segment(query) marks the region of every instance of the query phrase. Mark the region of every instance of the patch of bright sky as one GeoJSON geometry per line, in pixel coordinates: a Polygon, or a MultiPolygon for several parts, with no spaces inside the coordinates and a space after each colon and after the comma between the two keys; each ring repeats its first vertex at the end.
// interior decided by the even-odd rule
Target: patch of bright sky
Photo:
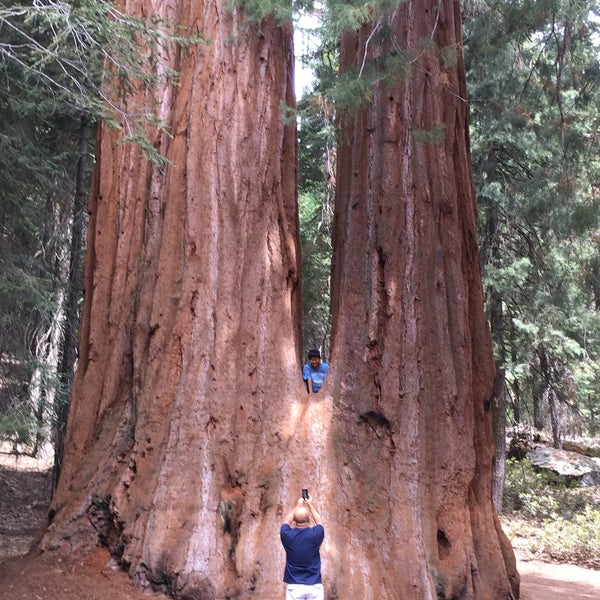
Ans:
{"type": "MultiPolygon", "coordinates": [[[[592,23],[597,27],[600,25],[600,14],[591,10],[588,14],[588,20],[592,23]]],[[[594,44],[598,47],[600,44],[600,35],[596,30],[592,35],[592,39],[594,44]]]]}
{"type": "Polygon", "coordinates": [[[295,87],[296,97],[298,100],[306,93],[311,92],[315,78],[313,69],[302,58],[318,46],[319,38],[318,30],[321,22],[319,14],[315,12],[308,13],[304,11],[296,17],[294,24],[295,75],[295,87]]]}

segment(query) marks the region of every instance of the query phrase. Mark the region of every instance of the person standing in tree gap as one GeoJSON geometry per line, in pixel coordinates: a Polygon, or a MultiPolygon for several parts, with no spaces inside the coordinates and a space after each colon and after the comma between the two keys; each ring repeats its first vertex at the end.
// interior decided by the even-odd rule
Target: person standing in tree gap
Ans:
{"type": "Polygon", "coordinates": [[[321,575],[320,547],[324,539],[324,528],[321,517],[308,495],[308,490],[303,490],[303,494],[292,511],[287,516],[280,529],[280,538],[286,554],[286,560],[283,580],[286,584],[286,600],[324,600],[324,591],[321,575]],[[311,518],[315,525],[311,526],[311,518]]]}
{"type": "Polygon", "coordinates": [[[321,360],[320,352],[316,349],[313,349],[308,352],[308,362],[304,364],[303,371],[303,378],[307,385],[308,393],[310,394],[318,392],[322,386],[329,369],[329,365],[321,360]]]}

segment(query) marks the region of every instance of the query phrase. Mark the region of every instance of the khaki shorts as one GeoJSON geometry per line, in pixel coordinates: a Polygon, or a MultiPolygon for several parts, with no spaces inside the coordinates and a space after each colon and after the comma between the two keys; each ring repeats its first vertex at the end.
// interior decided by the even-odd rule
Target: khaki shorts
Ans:
{"type": "Polygon", "coordinates": [[[286,600],[324,600],[324,589],[322,584],[307,585],[299,584],[288,584],[286,592],[286,600]]]}

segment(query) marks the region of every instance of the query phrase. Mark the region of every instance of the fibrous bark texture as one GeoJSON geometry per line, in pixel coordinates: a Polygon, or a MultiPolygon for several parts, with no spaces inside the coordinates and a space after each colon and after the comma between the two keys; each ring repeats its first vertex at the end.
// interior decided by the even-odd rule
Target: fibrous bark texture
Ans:
{"type": "Polygon", "coordinates": [[[281,518],[307,486],[324,520],[323,573],[327,600],[507,599],[519,595],[513,554],[498,525],[490,497],[493,449],[490,409],[494,373],[489,331],[484,321],[467,132],[467,103],[460,55],[459,1],[407,0],[393,13],[343,40],[341,66],[359,71],[373,59],[400,53],[410,57],[406,78],[391,85],[387,76],[376,82],[370,107],[342,115],[332,281],[334,334],[331,372],[319,394],[308,400],[299,378],[298,239],[294,129],[281,118],[280,103],[293,104],[291,31],[268,22],[250,28],[222,2],[137,0],[124,8],[143,17],[155,13],[204,35],[209,43],[164,54],[156,67],[173,66],[181,71],[180,86],[165,86],[136,99],[142,106],[154,102],[174,136],[155,135],[154,144],[171,161],[163,170],[147,163],[134,146],[118,144],[114,130],[100,129],[85,271],[85,305],[63,468],[52,506],[52,522],[41,546],[71,551],[105,543],[138,582],[165,590],[180,599],[282,598],[283,554],[277,535],[281,518]]]}
{"type": "Polygon", "coordinates": [[[63,468],[51,508],[52,521],[41,547],[72,552],[105,543],[136,580],[182,598],[276,597],[282,589],[283,555],[277,538],[281,513],[304,485],[300,469],[284,461],[292,436],[289,418],[292,407],[307,400],[300,378],[298,280],[299,252],[296,189],[296,127],[286,124],[281,107],[294,104],[291,29],[266,21],[254,28],[226,0],[129,1],[122,7],[128,13],[143,17],[156,14],[166,22],[181,23],[189,34],[201,34],[207,41],[188,48],[158,48],[157,74],[171,67],[180,70],[180,85],[161,84],[134,97],[130,106],[155,106],[173,137],[150,131],[151,142],[170,162],[163,169],[148,163],[133,144],[119,144],[117,132],[103,125],[99,133],[84,279],[85,297],[77,371],[72,394],[63,468]]]}
{"type": "Polygon", "coordinates": [[[332,396],[331,460],[339,466],[339,477],[330,492],[343,500],[328,516],[337,524],[329,539],[334,554],[346,557],[328,566],[339,598],[390,599],[505,599],[518,597],[518,579],[512,550],[500,528],[493,508],[491,491],[494,448],[490,404],[493,394],[494,368],[489,330],[484,319],[480,270],[476,239],[476,209],[469,156],[467,99],[461,51],[460,3],[456,0],[406,0],[395,12],[355,34],[344,37],[340,69],[364,71],[390,57],[404,57],[405,75],[394,83],[383,77],[373,86],[370,107],[342,114],[334,230],[332,374],[326,388],[332,396]]]}

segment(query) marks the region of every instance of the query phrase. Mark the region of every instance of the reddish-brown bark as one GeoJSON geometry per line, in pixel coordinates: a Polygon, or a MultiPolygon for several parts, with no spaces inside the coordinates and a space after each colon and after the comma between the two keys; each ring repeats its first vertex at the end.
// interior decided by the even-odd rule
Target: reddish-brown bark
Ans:
{"type": "Polygon", "coordinates": [[[518,597],[518,580],[513,553],[498,524],[491,501],[493,447],[490,406],[493,390],[494,370],[490,335],[484,319],[479,260],[476,242],[476,210],[469,156],[466,91],[461,52],[461,29],[459,0],[408,0],[382,24],[392,31],[388,44],[378,45],[371,26],[343,39],[341,68],[362,67],[366,47],[369,59],[408,49],[413,52],[408,76],[393,85],[375,84],[370,108],[343,114],[338,166],[334,234],[332,371],[327,389],[333,398],[332,461],[341,467],[336,492],[345,503],[329,515],[336,525],[329,542],[340,550],[352,547],[351,555],[329,567],[339,597],[423,599],[430,598],[496,600],[518,597]],[[455,53],[456,59],[444,65],[444,58],[455,53]]]}
{"type": "Polygon", "coordinates": [[[181,70],[181,86],[166,86],[135,98],[138,103],[155,102],[174,137],[149,132],[153,143],[171,162],[163,170],[148,163],[133,144],[118,145],[117,133],[103,125],[99,133],[85,269],[85,304],[62,473],[51,507],[52,521],[41,547],[75,551],[104,542],[138,581],[162,588],[179,597],[200,598],[238,597],[253,590],[266,599],[282,588],[283,557],[277,542],[282,499],[294,498],[303,482],[281,468],[290,433],[285,424],[291,405],[306,398],[299,374],[299,252],[296,191],[296,128],[283,122],[281,104],[294,105],[291,29],[267,21],[254,28],[228,8],[229,2],[130,0],[124,8],[129,13],[160,16],[186,25],[190,32],[203,34],[208,41],[189,50],[171,50],[172,66],[181,70]]]}
{"type": "MultiPolygon", "coordinates": [[[[41,547],[70,550],[106,544],[139,583],[151,584],[181,599],[281,598],[283,557],[278,538],[279,521],[303,487],[308,486],[326,523],[323,568],[327,599],[506,599],[519,592],[513,554],[497,523],[491,500],[492,437],[489,405],[494,377],[490,338],[483,316],[468,143],[466,94],[461,59],[444,68],[439,48],[460,48],[459,1],[407,0],[388,20],[397,45],[415,50],[410,76],[392,87],[375,86],[372,107],[345,116],[341,133],[335,231],[332,371],[321,392],[309,401],[299,380],[298,237],[294,130],[281,120],[280,101],[292,104],[290,30],[265,22],[257,33],[228,11],[225,2],[132,0],[126,10],[171,18],[206,36],[211,42],[173,55],[182,85],[160,89],[155,98],[175,137],[156,135],[155,144],[172,162],[163,170],[148,164],[133,145],[118,145],[114,130],[100,129],[85,274],[86,299],[63,470],[52,506],[53,519],[41,547]],[[437,141],[420,141],[415,132],[446,127],[437,141]]],[[[363,51],[382,52],[367,28],[344,39],[341,65],[361,64],[363,51]]]]}

